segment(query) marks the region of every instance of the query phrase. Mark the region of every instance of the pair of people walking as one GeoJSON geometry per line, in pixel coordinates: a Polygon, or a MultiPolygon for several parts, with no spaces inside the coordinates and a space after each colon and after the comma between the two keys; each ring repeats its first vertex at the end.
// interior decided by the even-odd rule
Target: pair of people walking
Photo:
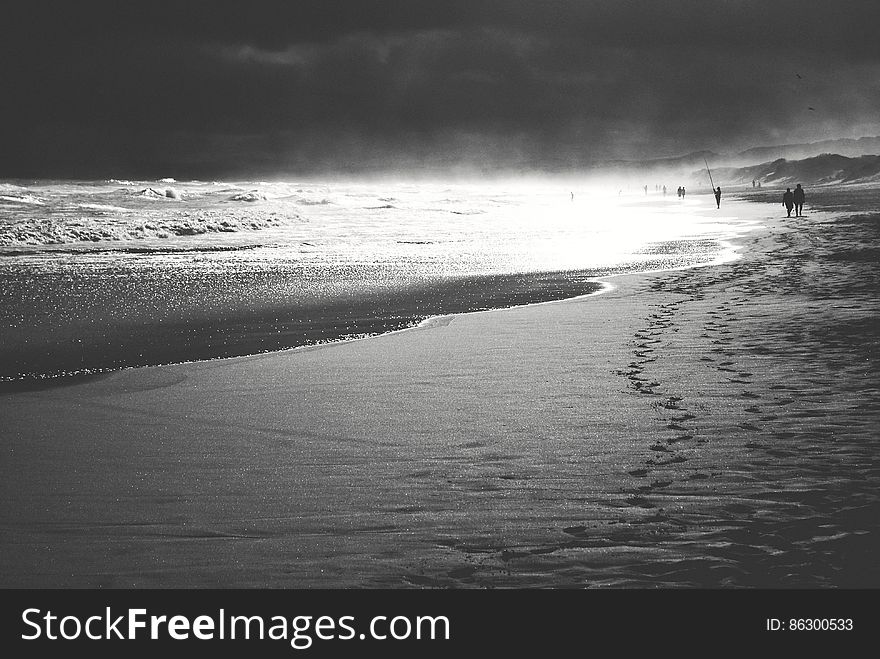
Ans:
{"type": "Polygon", "coordinates": [[[789,187],[783,195],[782,204],[786,207],[787,213],[787,217],[791,217],[791,213],[794,208],[795,212],[795,216],[799,217],[803,216],[803,206],[805,199],[805,193],[800,183],[799,182],[793,192],[789,187]]]}

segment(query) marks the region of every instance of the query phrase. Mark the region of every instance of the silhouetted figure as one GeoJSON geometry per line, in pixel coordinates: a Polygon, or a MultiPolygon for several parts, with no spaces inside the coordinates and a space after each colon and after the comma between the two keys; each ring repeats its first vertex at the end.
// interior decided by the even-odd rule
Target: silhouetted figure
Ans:
{"type": "Polygon", "coordinates": [[[682,198],[684,198],[686,193],[686,190],[684,186],[682,186],[681,189],[681,194],[682,198]]]}
{"type": "Polygon", "coordinates": [[[646,196],[648,193],[648,185],[645,185],[644,188],[644,192],[646,196]]]}
{"type": "Polygon", "coordinates": [[[803,210],[803,206],[805,198],[804,190],[802,188],[800,183],[798,183],[793,193],[793,201],[794,203],[796,216],[802,216],[803,210]]]}
{"type": "Polygon", "coordinates": [[[714,195],[716,200],[717,208],[721,209],[720,208],[720,204],[721,198],[722,193],[719,185],[714,191],[714,195]]]}
{"type": "Polygon", "coordinates": [[[752,187],[755,188],[756,186],[756,181],[754,178],[752,181],[752,187]]]}
{"type": "Polygon", "coordinates": [[[794,206],[794,196],[790,188],[787,188],[785,193],[783,195],[782,204],[786,207],[787,213],[787,217],[790,217],[792,210],[794,206]]]}
{"type": "Polygon", "coordinates": [[[677,195],[680,199],[682,195],[682,190],[680,185],[677,189],[677,195]]]}
{"type": "Polygon", "coordinates": [[[573,202],[574,198],[574,194],[575,193],[571,192],[571,199],[573,202]]]}
{"type": "Polygon", "coordinates": [[[667,189],[666,185],[663,185],[662,190],[663,196],[666,196],[667,190],[667,189]]]}

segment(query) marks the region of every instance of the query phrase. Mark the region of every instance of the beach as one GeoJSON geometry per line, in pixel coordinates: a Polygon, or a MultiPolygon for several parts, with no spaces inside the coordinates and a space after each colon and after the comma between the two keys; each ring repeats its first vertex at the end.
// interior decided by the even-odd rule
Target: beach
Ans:
{"type": "Polygon", "coordinates": [[[880,573],[875,560],[880,512],[877,422],[880,414],[877,246],[879,215],[837,209],[834,193],[814,195],[806,218],[785,218],[778,203],[725,199],[721,209],[761,224],[735,241],[738,258],[703,266],[601,277],[602,293],[505,309],[436,316],[414,328],[363,339],[227,359],[128,369],[61,387],[6,393],[0,397],[3,430],[0,587],[165,588],[454,588],[879,587],[880,573]]]}

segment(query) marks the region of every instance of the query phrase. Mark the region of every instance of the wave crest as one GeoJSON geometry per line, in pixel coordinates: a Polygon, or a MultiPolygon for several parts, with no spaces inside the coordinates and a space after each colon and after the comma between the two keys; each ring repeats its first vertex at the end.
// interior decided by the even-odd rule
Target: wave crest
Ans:
{"type": "Polygon", "coordinates": [[[151,187],[149,187],[140,191],[138,194],[143,197],[152,198],[162,198],[181,199],[182,197],[180,193],[174,188],[166,188],[158,190],[151,187]]]}
{"type": "Polygon", "coordinates": [[[268,198],[262,193],[257,191],[250,191],[236,194],[230,197],[230,201],[240,201],[249,202],[264,201],[268,198]]]}
{"type": "MultiPolygon", "coordinates": [[[[82,243],[93,243],[171,238],[178,236],[194,236],[210,234],[256,231],[300,220],[299,216],[283,219],[273,215],[252,214],[237,217],[212,213],[190,213],[186,212],[169,218],[144,220],[133,216],[114,217],[112,222],[96,218],[64,218],[20,220],[9,224],[0,223],[0,247],[43,246],[82,243]]],[[[6,252],[6,255],[16,255],[16,252],[6,252]]]]}
{"type": "Polygon", "coordinates": [[[0,200],[15,203],[35,205],[44,205],[45,203],[43,200],[31,194],[12,194],[10,195],[0,195],[0,200]]]}

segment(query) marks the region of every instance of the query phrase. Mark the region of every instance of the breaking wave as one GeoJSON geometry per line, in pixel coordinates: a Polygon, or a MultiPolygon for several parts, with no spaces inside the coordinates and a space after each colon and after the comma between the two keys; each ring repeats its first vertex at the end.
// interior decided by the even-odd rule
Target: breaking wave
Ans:
{"type": "Polygon", "coordinates": [[[42,199],[30,194],[24,194],[22,195],[0,195],[0,200],[15,203],[37,205],[44,205],[45,203],[42,199]]]}
{"type": "Polygon", "coordinates": [[[254,216],[248,217],[220,216],[212,213],[183,215],[171,219],[147,221],[132,219],[117,219],[111,223],[105,220],[83,218],[78,221],[71,221],[67,218],[57,219],[27,219],[8,224],[0,224],[0,247],[8,247],[50,245],[169,238],[175,236],[192,236],[208,234],[254,231],[281,225],[284,221],[275,216],[254,216]]]}
{"type": "MultiPolygon", "coordinates": [[[[148,246],[138,247],[114,247],[90,249],[89,254],[183,254],[216,253],[246,251],[268,247],[260,244],[250,244],[246,245],[218,246],[178,247],[152,247],[148,246]]],[[[45,250],[31,249],[19,249],[0,252],[0,257],[29,256],[45,254],[45,250]]],[[[81,254],[82,250],[61,248],[52,251],[53,254],[81,254]]]]}
{"type": "Polygon", "coordinates": [[[249,192],[244,192],[236,194],[230,197],[230,201],[239,201],[250,202],[263,201],[267,200],[266,195],[257,191],[251,191],[249,192]]]}

